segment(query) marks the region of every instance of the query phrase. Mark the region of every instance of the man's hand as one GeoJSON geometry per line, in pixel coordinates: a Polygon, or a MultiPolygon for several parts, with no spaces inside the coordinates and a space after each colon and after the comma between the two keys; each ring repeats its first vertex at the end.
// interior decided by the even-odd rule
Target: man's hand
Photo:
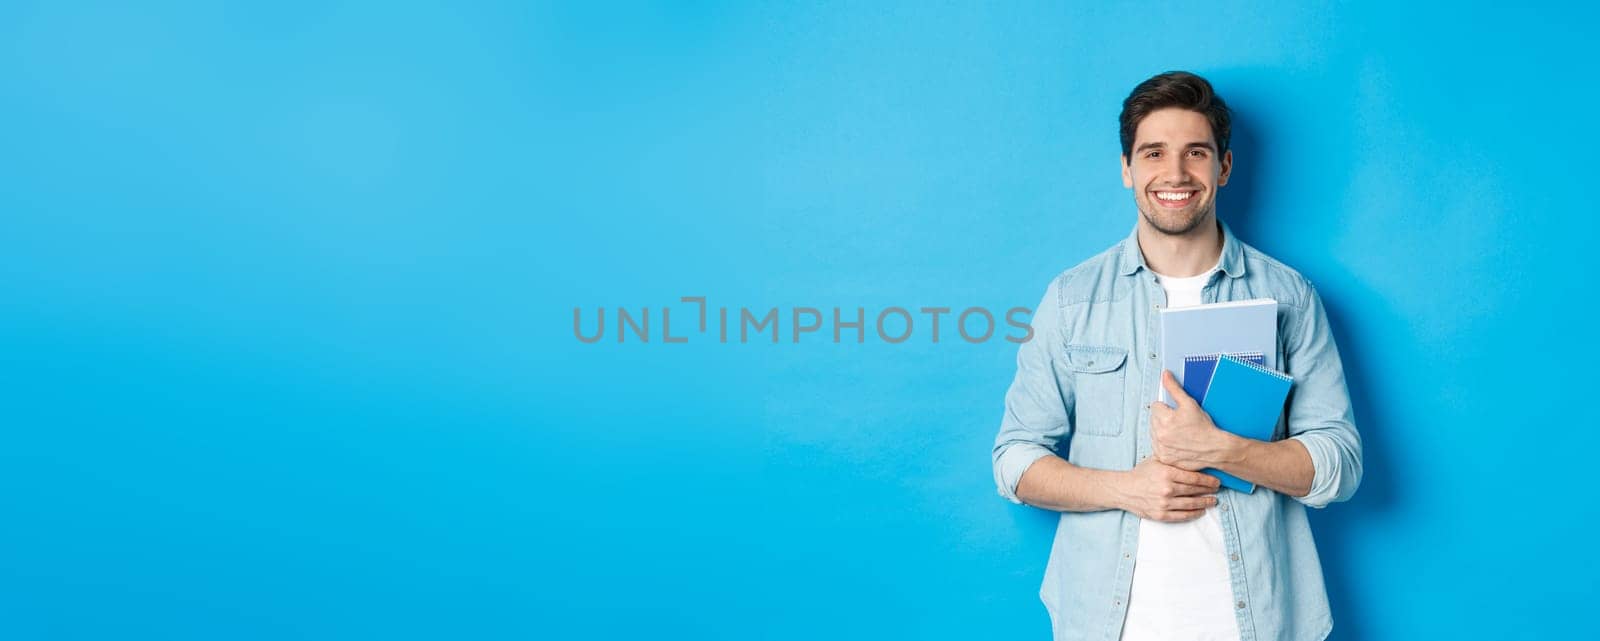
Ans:
{"type": "Polygon", "coordinates": [[[1200,517],[1206,509],[1217,504],[1215,494],[1220,484],[1218,479],[1209,475],[1169,466],[1151,457],[1140,462],[1124,476],[1121,485],[1120,507],[1142,518],[1167,522],[1182,522],[1200,517]]]}
{"type": "Polygon", "coordinates": [[[1150,405],[1151,414],[1150,431],[1154,458],[1165,464],[1187,470],[1196,471],[1207,468],[1217,468],[1235,458],[1240,448],[1239,438],[1216,427],[1209,416],[1182,388],[1170,371],[1163,371],[1162,384],[1176,403],[1175,409],[1158,400],[1150,405]]]}

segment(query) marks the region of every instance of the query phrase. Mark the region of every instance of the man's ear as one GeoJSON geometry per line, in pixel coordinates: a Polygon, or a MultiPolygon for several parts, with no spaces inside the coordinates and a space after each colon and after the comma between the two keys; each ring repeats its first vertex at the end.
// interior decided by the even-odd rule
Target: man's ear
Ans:
{"type": "Polygon", "coordinates": [[[1130,171],[1130,167],[1128,162],[1128,158],[1125,154],[1121,156],[1122,178],[1125,188],[1133,188],[1133,180],[1130,171]]]}
{"type": "Polygon", "coordinates": [[[1221,170],[1218,181],[1218,187],[1226,185],[1231,173],[1232,161],[1232,154],[1231,149],[1223,154],[1221,161],[1221,170]]]}

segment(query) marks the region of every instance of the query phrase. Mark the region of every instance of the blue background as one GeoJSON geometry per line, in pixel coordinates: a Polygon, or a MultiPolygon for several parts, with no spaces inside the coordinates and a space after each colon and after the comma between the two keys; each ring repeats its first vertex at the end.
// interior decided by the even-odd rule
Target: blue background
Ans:
{"type": "Polygon", "coordinates": [[[702,335],[678,345],[576,341],[572,310],[674,306],[676,335],[694,312],[679,296],[706,296],[713,307],[1034,306],[1050,277],[1124,237],[1136,211],[1117,177],[1119,100],[1143,77],[1177,67],[1208,75],[1236,110],[1236,174],[1219,207],[1241,237],[1301,270],[1320,287],[1345,358],[1366,448],[1366,481],[1354,501],[1313,514],[1340,639],[1571,638],[1596,598],[1592,341],[1595,154],[1592,8],[1190,3],[1127,6],[852,4],[787,7],[668,3],[606,7],[361,3],[223,5],[8,3],[1,11],[0,368],[0,636],[10,639],[169,638],[1044,639],[1049,623],[1036,595],[1055,521],[1046,512],[1004,503],[992,486],[989,455],[1016,346],[916,336],[911,342],[720,344],[702,335]]]}

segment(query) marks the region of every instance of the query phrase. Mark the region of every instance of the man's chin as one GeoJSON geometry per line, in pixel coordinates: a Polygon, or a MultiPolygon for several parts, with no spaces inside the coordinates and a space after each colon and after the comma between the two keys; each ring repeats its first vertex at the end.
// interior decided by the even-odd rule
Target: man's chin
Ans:
{"type": "Polygon", "coordinates": [[[1176,236],[1188,235],[1198,228],[1207,218],[1204,211],[1186,212],[1158,212],[1154,214],[1148,211],[1142,211],[1143,217],[1151,228],[1165,235],[1176,236]]]}

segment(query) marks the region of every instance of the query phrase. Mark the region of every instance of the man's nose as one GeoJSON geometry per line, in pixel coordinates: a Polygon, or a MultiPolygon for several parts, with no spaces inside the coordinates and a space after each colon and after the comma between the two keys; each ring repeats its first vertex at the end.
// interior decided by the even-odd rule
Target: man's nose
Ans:
{"type": "Polygon", "coordinates": [[[1163,177],[1173,184],[1181,184],[1187,181],[1187,177],[1185,172],[1181,154],[1170,154],[1163,164],[1162,171],[1163,177]]]}

